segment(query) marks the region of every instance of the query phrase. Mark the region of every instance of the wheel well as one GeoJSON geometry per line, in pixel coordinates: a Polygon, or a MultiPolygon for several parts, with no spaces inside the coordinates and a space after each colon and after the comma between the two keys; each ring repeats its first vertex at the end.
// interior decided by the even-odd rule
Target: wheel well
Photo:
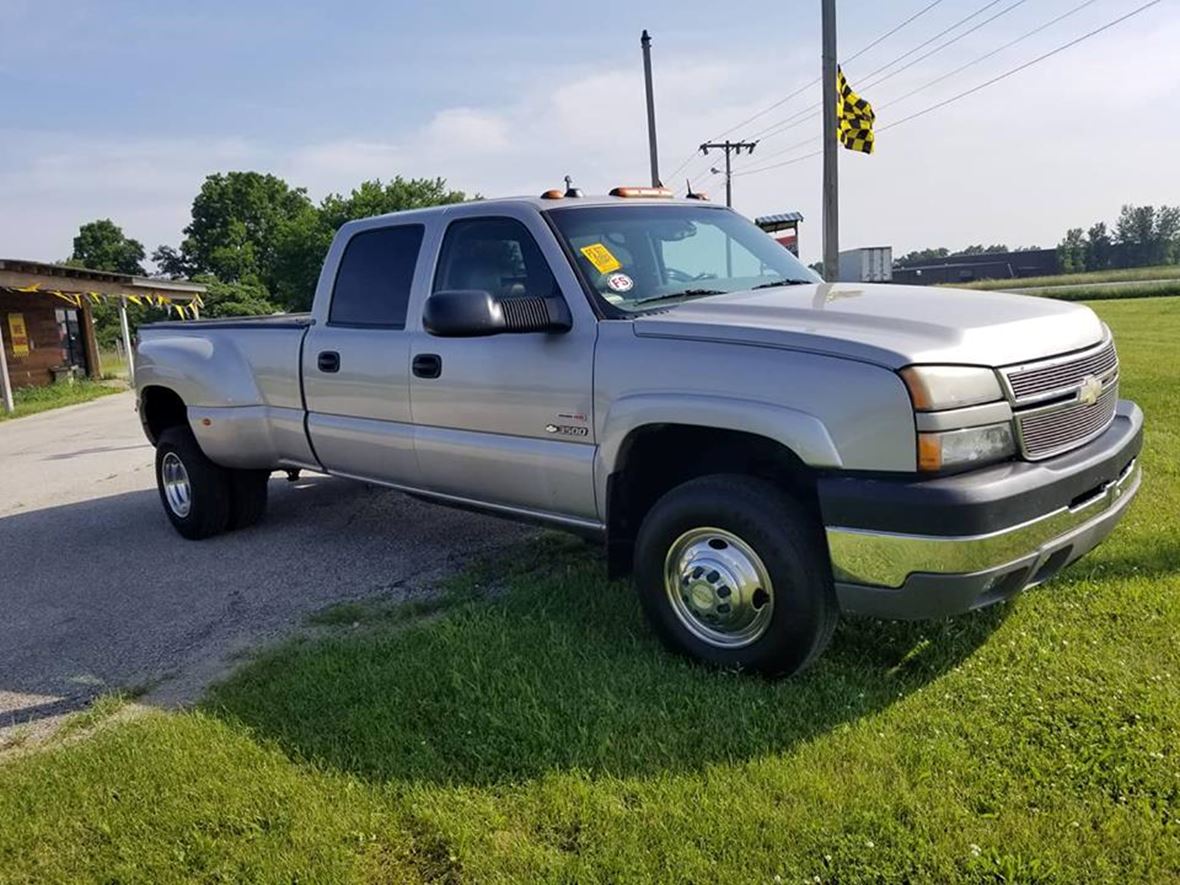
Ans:
{"type": "Polygon", "coordinates": [[[187,425],[187,407],[179,395],[167,388],[152,386],[144,389],[141,395],[140,406],[140,418],[147,434],[153,445],[157,443],[163,432],[170,427],[187,425]]]}
{"type": "Polygon", "coordinates": [[[672,488],[695,477],[715,473],[735,473],[763,478],[786,490],[806,506],[818,509],[813,472],[789,448],[770,438],[746,432],[688,425],[661,424],[642,427],[632,431],[620,448],[616,471],[609,476],[607,491],[607,532],[608,572],[612,578],[630,573],[634,544],[639,527],[648,511],[661,496],[672,488]]]}

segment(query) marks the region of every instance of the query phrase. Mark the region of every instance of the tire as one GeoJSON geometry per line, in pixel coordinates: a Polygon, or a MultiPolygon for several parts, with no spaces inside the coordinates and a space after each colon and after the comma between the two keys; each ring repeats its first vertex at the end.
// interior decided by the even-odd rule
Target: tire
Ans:
{"type": "Polygon", "coordinates": [[[232,530],[252,526],[261,520],[265,513],[267,505],[270,470],[229,470],[230,488],[230,514],[227,528],[232,530]]]}
{"type": "Polygon", "coordinates": [[[655,503],[642,523],[636,543],[634,571],[636,589],[649,623],[668,648],[713,666],[756,671],[771,676],[791,675],[805,668],[827,647],[838,620],[839,610],[819,522],[812,512],[769,482],[747,476],[718,474],[694,479],[670,490],[655,503]]]}
{"type": "Polygon", "coordinates": [[[211,462],[201,450],[189,428],[177,426],[166,429],[157,442],[155,466],[158,489],[165,512],[175,529],[184,537],[191,540],[203,539],[222,532],[228,527],[231,509],[231,487],[229,471],[211,462]]]}

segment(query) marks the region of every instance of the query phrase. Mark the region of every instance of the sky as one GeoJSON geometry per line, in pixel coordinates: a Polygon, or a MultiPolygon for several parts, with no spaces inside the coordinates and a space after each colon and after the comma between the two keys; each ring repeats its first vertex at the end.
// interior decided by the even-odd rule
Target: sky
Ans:
{"type": "MultiPolygon", "coordinates": [[[[747,215],[800,210],[802,256],[815,261],[821,252],[821,159],[813,156],[776,168],[752,171],[819,150],[820,0],[715,3],[696,0],[599,0],[593,3],[452,0],[315,3],[244,0],[165,4],[128,0],[0,0],[0,257],[55,261],[69,256],[79,224],[108,216],[148,248],[180,242],[194,196],[206,174],[234,170],[271,171],[319,199],[372,178],[442,176],[452,187],[487,196],[541,193],[570,174],[588,194],[649,179],[639,32],[651,30],[661,173],[668,184],[682,188],[687,174],[716,200],[724,200],[722,178],[708,172],[721,158],[693,156],[696,144],[720,136],[752,139],[765,130],[754,153],[734,160],[734,207],[747,215]],[[793,93],[794,97],[745,125],[733,127],[793,93]]],[[[877,151],[871,156],[840,152],[841,247],[893,245],[895,256],[916,248],[984,243],[1054,246],[1069,227],[1114,220],[1122,203],[1179,204],[1180,0],[1165,0],[1114,28],[967,97],[886,130],[886,126],[982,83],[1142,5],[1145,0],[1093,0],[1058,23],[911,96],[905,95],[1079,6],[1083,0],[943,0],[864,53],[868,44],[931,4],[929,0],[840,0],[838,54],[851,85],[877,107],[877,151]],[[978,14],[921,49],[916,48],[974,12],[978,14]],[[976,25],[980,28],[923,59],[927,53],[976,25]]]]}

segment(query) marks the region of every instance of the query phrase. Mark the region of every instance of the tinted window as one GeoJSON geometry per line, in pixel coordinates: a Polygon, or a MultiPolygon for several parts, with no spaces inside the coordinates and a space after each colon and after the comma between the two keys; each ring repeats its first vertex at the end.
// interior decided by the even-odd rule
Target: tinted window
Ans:
{"type": "Polygon", "coordinates": [[[507,218],[484,218],[455,221],[448,229],[444,241],[434,287],[435,291],[472,289],[488,291],[500,297],[529,296],[549,297],[558,293],[556,281],[537,243],[521,222],[507,218]]]}
{"type": "Polygon", "coordinates": [[[412,280],[425,228],[419,224],[364,231],[355,235],[348,242],[336,276],[329,315],[329,324],[404,328],[412,280]]]}

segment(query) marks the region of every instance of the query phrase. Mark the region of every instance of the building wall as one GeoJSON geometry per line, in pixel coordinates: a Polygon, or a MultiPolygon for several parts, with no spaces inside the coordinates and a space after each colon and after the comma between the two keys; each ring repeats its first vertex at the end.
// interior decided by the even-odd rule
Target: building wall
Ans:
{"type": "MultiPolygon", "coordinates": [[[[4,347],[12,386],[17,387],[49,384],[54,379],[50,368],[63,365],[65,353],[55,312],[56,304],[67,307],[64,302],[46,295],[0,292],[0,321],[3,325],[4,347]],[[8,316],[11,312],[23,314],[31,351],[27,357],[14,356],[8,316]]],[[[79,310],[79,320],[84,322],[82,316],[79,310]]]]}

